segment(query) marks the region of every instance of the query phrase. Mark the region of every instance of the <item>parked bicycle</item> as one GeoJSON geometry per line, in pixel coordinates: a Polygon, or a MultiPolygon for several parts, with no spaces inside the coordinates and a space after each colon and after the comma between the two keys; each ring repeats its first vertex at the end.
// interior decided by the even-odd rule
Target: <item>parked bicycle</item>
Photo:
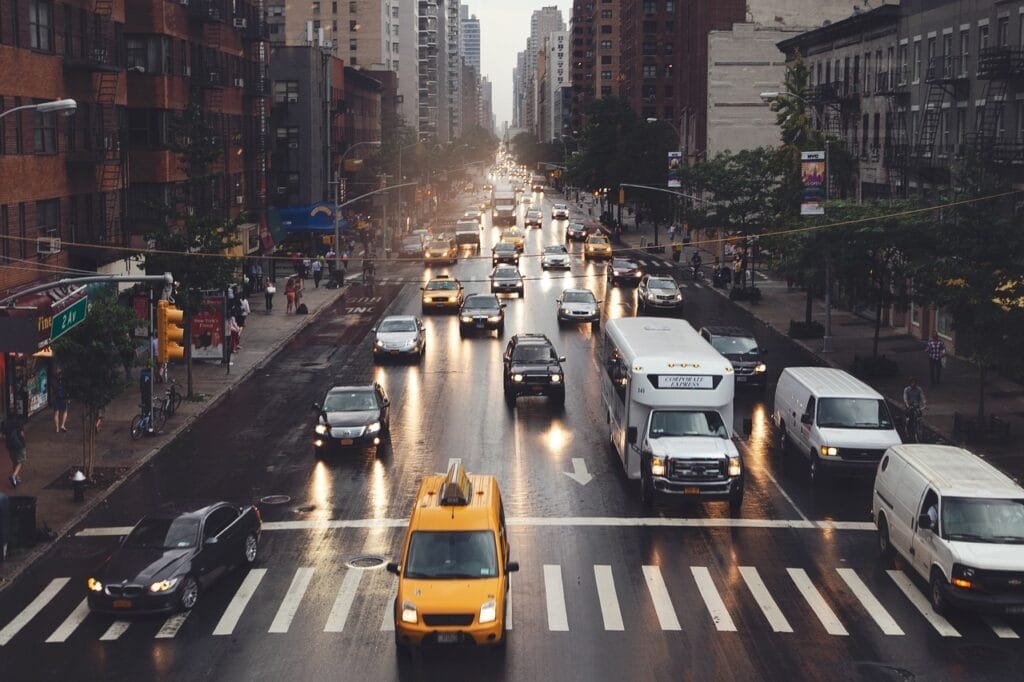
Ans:
{"type": "Polygon", "coordinates": [[[140,405],[141,412],[132,419],[130,430],[130,435],[133,440],[138,440],[146,433],[159,433],[163,428],[166,422],[166,412],[167,398],[155,399],[151,411],[147,405],[140,405]]]}
{"type": "Polygon", "coordinates": [[[166,390],[166,403],[165,412],[167,417],[173,416],[180,407],[183,399],[183,394],[178,391],[179,384],[173,379],[168,379],[169,386],[166,390]]]}
{"type": "Polygon", "coordinates": [[[905,426],[905,437],[908,443],[920,443],[922,434],[920,426],[923,408],[916,405],[908,407],[905,426]]]}

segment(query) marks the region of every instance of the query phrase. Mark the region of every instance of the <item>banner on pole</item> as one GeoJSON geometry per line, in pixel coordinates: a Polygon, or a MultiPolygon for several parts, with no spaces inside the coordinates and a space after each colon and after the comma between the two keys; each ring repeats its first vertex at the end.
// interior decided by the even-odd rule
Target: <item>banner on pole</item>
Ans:
{"type": "Polygon", "coordinates": [[[802,185],[800,215],[824,215],[824,203],[827,197],[826,172],[826,153],[822,151],[813,151],[809,152],[801,152],[801,173],[802,185]]]}
{"type": "Polygon", "coordinates": [[[681,176],[682,154],[680,151],[670,151],[668,154],[668,176],[667,186],[670,188],[681,188],[681,176]]]}

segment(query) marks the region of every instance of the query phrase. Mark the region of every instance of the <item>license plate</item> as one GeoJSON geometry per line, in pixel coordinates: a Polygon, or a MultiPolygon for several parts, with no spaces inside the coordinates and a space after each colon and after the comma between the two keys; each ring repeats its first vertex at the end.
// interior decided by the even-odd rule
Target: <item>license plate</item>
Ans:
{"type": "Polygon", "coordinates": [[[353,439],[351,438],[341,438],[340,441],[341,445],[352,445],[353,443],[353,439]]]}
{"type": "Polygon", "coordinates": [[[398,355],[399,353],[399,351],[397,350],[392,350],[391,349],[390,354],[394,355],[398,355]]]}
{"type": "Polygon", "coordinates": [[[683,494],[690,495],[699,495],[699,487],[684,487],[683,494]]]}
{"type": "Polygon", "coordinates": [[[132,601],[128,599],[117,599],[113,601],[113,607],[119,609],[128,609],[132,608],[132,601]]]}
{"type": "Polygon", "coordinates": [[[1004,609],[1005,614],[1019,614],[1024,613],[1024,606],[1009,606],[1004,609]]]}
{"type": "Polygon", "coordinates": [[[742,382],[746,382],[749,378],[747,376],[743,376],[737,375],[736,377],[736,381],[742,383],[742,382]]]}
{"type": "Polygon", "coordinates": [[[477,328],[481,328],[481,329],[485,327],[485,323],[483,322],[476,322],[475,325],[477,328]]]}
{"type": "Polygon", "coordinates": [[[437,642],[440,644],[455,644],[459,642],[460,638],[459,633],[449,632],[443,632],[437,634],[437,642]]]}

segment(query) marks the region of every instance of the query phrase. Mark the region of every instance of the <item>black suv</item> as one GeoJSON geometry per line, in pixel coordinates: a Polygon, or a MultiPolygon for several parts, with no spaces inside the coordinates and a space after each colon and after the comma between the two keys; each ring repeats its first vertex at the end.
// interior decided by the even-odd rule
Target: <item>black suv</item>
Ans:
{"type": "Polygon", "coordinates": [[[765,387],[767,378],[767,367],[763,360],[766,351],[759,346],[753,333],[740,327],[728,326],[708,326],[700,329],[700,335],[733,364],[736,384],[748,384],[765,387]]]}
{"type": "Polygon", "coordinates": [[[465,298],[459,312],[459,326],[460,336],[464,337],[472,331],[481,330],[496,330],[499,338],[504,334],[504,312],[505,304],[501,303],[494,294],[473,294],[465,298]]]}
{"type": "Polygon", "coordinates": [[[545,334],[521,333],[513,336],[507,345],[504,357],[504,375],[503,380],[504,396],[508,406],[513,408],[518,397],[522,395],[546,395],[559,407],[564,406],[565,398],[564,373],[561,364],[566,358],[558,356],[551,342],[545,334]]]}

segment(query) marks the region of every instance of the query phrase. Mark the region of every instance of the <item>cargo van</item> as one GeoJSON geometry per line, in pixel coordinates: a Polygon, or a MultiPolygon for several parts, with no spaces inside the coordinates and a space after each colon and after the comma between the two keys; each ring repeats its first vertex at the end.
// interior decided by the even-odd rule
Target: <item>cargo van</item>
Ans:
{"type": "Polygon", "coordinates": [[[811,483],[819,483],[825,474],[838,472],[872,474],[886,449],[902,442],[884,398],[870,386],[839,369],[814,367],[791,367],[783,370],[776,386],[772,419],[777,430],[778,450],[783,457],[790,448],[806,460],[811,483]]]}
{"type": "Polygon", "coordinates": [[[879,462],[873,490],[872,514],[878,533],[879,549],[884,559],[890,560],[896,553],[929,583],[929,601],[938,614],[954,606],[989,613],[1024,614],[1024,490],[1003,473],[969,451],[953,446],[914,444],[891,447],[879,462]]]}

